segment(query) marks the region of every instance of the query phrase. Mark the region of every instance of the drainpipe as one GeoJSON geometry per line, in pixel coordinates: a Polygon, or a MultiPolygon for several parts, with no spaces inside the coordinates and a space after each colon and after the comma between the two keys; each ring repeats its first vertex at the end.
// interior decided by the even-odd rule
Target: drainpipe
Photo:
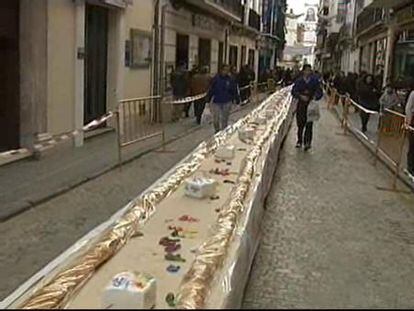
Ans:
{"type": "MultiPolygon", "coordinates": [[[[228,54],[228,46],[229,42],[228,41],[229,33],[229,29],[227,28],[225,28],[225,32],[224,49],[224,61],[223,63],[227,64],[229,63],[228,54]]],[[[220,68],[219,69],[220,71],[220,68]]]]}
{"type": "Polygon", "coordinates": [[[160,91],[160,95],[164,96],[165,94],[165,79],[164,75],[165,71],[165,23],[165,15],[168,4],[166,3],[162,5],[161,12],[161,28],[160,49],[160,58],[159,62],[160,66],[159,71],[159,80],[158,78],[160,85],[159,89],[160,91]]]}
{"type": "Polygon", "coordinates": [[[159,1],[161,0],[153,0],[155,1],[154,8],[153,27],[152,25],[153,37],[153,46],[152,59],[151,82],[151,95],[158,94],[158,88],[157,84],[158,74],[158,67],[159,45],[159,1]]]}
{"type": "Polygon", "coordinates": [[[383,82],[383,86],[387,85],[387,80],[392,77],[392,66],[394,59],[393,54],[395,45],[396,37],[396,28],[391,17],[389,13],[388,13],[387,38],[386,52],[385,61],[384,71],[383,82]]]}

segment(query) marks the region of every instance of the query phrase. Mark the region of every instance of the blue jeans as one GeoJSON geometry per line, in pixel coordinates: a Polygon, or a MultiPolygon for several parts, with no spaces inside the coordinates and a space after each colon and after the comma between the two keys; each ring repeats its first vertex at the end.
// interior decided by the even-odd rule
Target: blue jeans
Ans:
{"type": "Polygon", "coordinates": [[[211,112],[213,116],[213,120],[214,128],[216,133],[220,131],[225,129],[227,127],[232,103],[230,102],[228,103],[221,104],[211,103],[210,106],[211,112]]]}

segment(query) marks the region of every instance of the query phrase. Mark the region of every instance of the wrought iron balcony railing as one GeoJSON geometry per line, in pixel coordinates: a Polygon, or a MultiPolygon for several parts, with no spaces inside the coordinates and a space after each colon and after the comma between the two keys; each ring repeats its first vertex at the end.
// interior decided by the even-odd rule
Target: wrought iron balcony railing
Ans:
{"type": "Polygon", "coordinates": [[[375,25],[377,25],[385,22],[386,18],[386,10],[382,8],[368,8],[370,9],[366,9],[360,13],[357,19],[357,26],[356,33],[359,34],[363,31],[368,29],[375,25]]]}

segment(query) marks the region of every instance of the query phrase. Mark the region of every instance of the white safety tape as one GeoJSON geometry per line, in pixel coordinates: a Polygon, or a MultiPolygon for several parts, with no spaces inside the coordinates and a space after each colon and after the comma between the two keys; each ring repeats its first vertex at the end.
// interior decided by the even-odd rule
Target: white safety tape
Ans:
{"type": "Polygon", "coordinates": [[[361,110],[368,114],[377,114],[380,112],[370,110],[356,103],[354,100],[350,99],[351,104],[355,106],[361,110]]]}
{"type": "Polygon", "coordinates": [[[247,89],[251,87],[250,85],[247,85],[238,89],[241,91],[247,89]]]}
{"type": "Polygon", "coordinates": [[[177,99],[169,102],[167,103],[173,104],[177,104],[190,103],[197,100],[201,99],[207,96],[207,93],[203,93],[198,95],[186,97],[181,99],[177,99]]]}
{"type": "Polygon", "coordinates": [[[106,114],[90,122],[84,126],[79,130],[75,130],[70,132],[55,136],[52,138],[44,142],[39,143],[34,145],[34,149],[37,150],[41,150],[47,148],[56,146],[58,144],[80,135],[82,133],[87,132],[99,126],[105,122],[113,117],[114,117],[115,113],[111,111],[106,114]]]}

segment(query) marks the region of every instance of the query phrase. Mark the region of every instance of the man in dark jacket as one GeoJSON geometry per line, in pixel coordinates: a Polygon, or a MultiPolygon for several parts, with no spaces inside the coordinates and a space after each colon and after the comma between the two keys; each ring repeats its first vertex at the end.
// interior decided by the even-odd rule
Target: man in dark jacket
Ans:
{"type": "MultiPolygon", "coordinates": [[[[370,74],[365,76],[364,80],[359,84],[358,91],[358,97],[360,105],[368,110],[375,111],[379,111],[379,93],[375,86],[374,77],[370,74]]],[[[366,133],[367,132],[370,115],[364,111],[360,110],[361,123],[362,127],[361,128],[361,132],[366,133]]]]}
{"type": "Polygon", "coordinates": [[[214,128],[216,133],[226,128],[228,124],[229,114],[230,116],[230,110],[233,102],[240,103],[240,99],[237,84],[235,80],[230,76],[230,67],[227,65],[223,65],[220,73],[215,76],[211,84],[208,94],[207,98],[208,102],[211,102],[210,107],[213,117],[214,128]]]}
{"type": "Polygon", "coordinates": [[[250,87],[248,87],[253,80],[254,82],[254,78],[247,64],[241,68],[241,69],[237,80],[240,91],[241,100],[244,104],[244,102],[249,100],[251,95],[251,91],[250,87]]]}
{"type": "MultiPolygon", "coordinates": [[[[186,70],[186,64],[181,62],[176,71],[172,74],[171,78],[171,82],[173,93],[174,100],[185,98],[189,92],[189,76],[186,70]]],[[[188,117],[189,108],[189,104],[179,105],[178,104],[173,107],[173,121],[177,121],[180,117],[182,110],[186,115],[188,117]]]]}
{"type": "Polygon", "coordinates": [[[304,65],[301,77],[296,80],[292,90],[292,94],[294,98],[298,100],[296,115],[297,124],[298,130],[297,134],[298,138],[296,147],[301,148],[304,141],[305,147],[305,151],[309,150],[311,147],[313,135],[313,122],[307,122],[307,112],[309,103],[313,100],[320,100],[323,96],[323,92],[320,83],[319,79],[314,76],[312,72],[312,68],[309,64],[304,65]]]}
{"type": "MultiPolygon", "coordinates": [[[[193,96],[201,95],[207,92],[210,86],[211,78],[209,74],[209,70],[207,66],[204,66],[192,76],[190,84],[191,94],[193,96]]],[[[196,121],[198,125],[200,125],[202,116],[205,107],[206,101],[205,97],[194,101],[194,112],[196,117],[196,121]]]]}

